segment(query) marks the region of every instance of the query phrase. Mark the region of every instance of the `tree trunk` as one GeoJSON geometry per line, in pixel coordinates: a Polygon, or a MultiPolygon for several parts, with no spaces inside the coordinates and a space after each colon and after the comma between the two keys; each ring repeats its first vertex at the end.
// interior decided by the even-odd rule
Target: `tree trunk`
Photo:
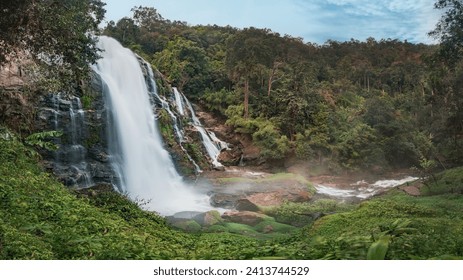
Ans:
{"type": "Polygon", "coordinates": [[[247,119],[249,115],[249,79],[247,78],[245,79],[244,92],[244,118],[246,118],[247,119]]]}
{"type": "Polygon", "coordinates": [[[270,76],[269,75],[268,84],[268,96],[270,96],[273,82],[274,82],[275,75],[278,68],[281,64],[280,62],[275,62],[273,68],[272,67],[272,72],[270,76]]]}

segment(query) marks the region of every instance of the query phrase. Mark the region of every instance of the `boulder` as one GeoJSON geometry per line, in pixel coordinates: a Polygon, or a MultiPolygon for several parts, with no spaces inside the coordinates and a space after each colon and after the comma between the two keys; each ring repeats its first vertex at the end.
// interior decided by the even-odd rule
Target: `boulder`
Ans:
{"type": "Polygon", "coordinates": [[[230,209],[234,208],[237,200],[238,200],[242,197],[241,196],[236,194],[218,193],[213,193],[210,197],[210,203],[213,207],[217,207],[221,208],[230,209]]]}
{"type": "Polygon", "coordinates": [[[225,150],[220,153],[218,160],[223,164],[229,166],[238,165],[240,161],[241,157],[241,152],[236,150],[237,149],[233,149],[229,150],[225,150]]]}
{"type": "Polygon", "coordinates": [[[251,226],[255,226],[265,220],[265,219],[269,217],[263,214],[249,211],[226,211],[222,216],[222,218],[226,221],[230,222],[243,224],[251,226]]]}
{"type": "Polygon", "coordinates": [[[263,192],[252,194],[246,196],[246,200],[253,204],[257,206],[277,206],[282,204],[286,201],[293,202],[304,202],[309,201],[312,197],[310,193],[307,189],[297,188],[292,189],[281,189],[273,191],[267,192],[263,192]]]}
{"type": "Polygon", "coordinates": [[[260,210],[258,206],[249,200],[247,199],[240,199],[236,201],[236,204],[235,209],[239,211],[244,211],[257,212],[260,210]]]}
{"type": "Polygon", "coordinates": [[[212,210],[207,212],[198,214],[197,215],[193,217],[193,220],[197,222],[199,224],[204,227],[207,227],[223,222],[223,220],[219,212],[215,210],[212,210]]]}
{"type": "Polygon", "coordinates": [[[201,230],[201,225],[199,225],[196,221],[192,220],[187,220],[183,221],[180,221],[172,223],[172,227],[173,226],[188,232],[197,232],[201,230]]]}

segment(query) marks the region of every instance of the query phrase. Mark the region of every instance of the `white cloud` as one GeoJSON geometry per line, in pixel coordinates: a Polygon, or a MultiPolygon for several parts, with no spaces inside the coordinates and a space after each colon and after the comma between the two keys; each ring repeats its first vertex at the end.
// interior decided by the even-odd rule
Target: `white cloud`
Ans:
{"type": "MultiPolygon", "coordinates": [[[[429,43],[434,42],[426,34],[434,28],[439,16],[439,12],[433,9],[433,0],[308,0],[236,0],[232,1],[224,0],[130,0],[131,6],[141,4],[154,6],[162,16],[168,19],[185,21],[191,24],[206,24],[229,25],[240,28],[252,26],[263,28],[269,28],[281,34],[287,34],[297,37],[303,37],[306,41],[322,43],[329,39],[342,40],[356,39],[363,40],[370,36],[377,39],[388,38],[429,43]]],[[[123,5],[120,0],[107,0],[111,5],[111,10],[123,5]]],[[[125,15],[130,16],[129,9],[125,15]]]]}

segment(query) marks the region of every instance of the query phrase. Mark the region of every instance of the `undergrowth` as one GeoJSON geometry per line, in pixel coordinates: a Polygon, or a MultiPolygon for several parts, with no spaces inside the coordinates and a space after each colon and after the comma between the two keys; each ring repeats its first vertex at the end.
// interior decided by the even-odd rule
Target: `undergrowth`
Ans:
{"type": "MultiPolygon", "coordinates": [[[[82,192],[77,193],[66,188],[50,175],[42,171],[35,157],[31,156],[30,150],[8,131],[0,130],[0,259],[270,259],[457,259],[463,257],[463,197],[460,193],[462,170],[456,169],[438,175],[437,185],[433,187],[439,195],[412,197],[396,189],[386,194],[355,206],[348,206],[327,200],[309,204],[285,204],[278,209],[266,210],[273,218],[266,220],[254,227],[228,223],[211,226],[208,230],[190,233],[174,229],[157,214],[141,210],[136,203],[117,193],[110,190],[82,192]],[[298,217],[319,212],[325,213],[307,222],[305,227],[298,230],[281,222],[290,224],[298,217]]],[[[276,175],[274,179],[284,179],[286,175],[276,175]]]]}

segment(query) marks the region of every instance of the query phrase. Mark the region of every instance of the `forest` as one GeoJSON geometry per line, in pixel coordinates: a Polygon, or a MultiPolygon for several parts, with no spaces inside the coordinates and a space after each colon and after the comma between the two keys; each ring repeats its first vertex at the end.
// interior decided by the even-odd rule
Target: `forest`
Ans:
{"type": "Polygon", "coordinates": [[[458,58],[458,48],[448,36],[453,27],[439,25],[430,35],[446,40],[440,45],[414,44],[391,39],[376,40],[369,37],[364,43],[353,39],[346,42],[328,41],[322,45],[303,42],[302,38],[284,36],[267,29],[246,28],[241,30],[228,26],[191,26],[186,23],[164,19],[154,8],[134,7],[133,16],[109,23],[102,33],[115,38],[141,55],[157,67],[169,82],[209,110],[221,117],[239,133],[249,134],[266,159],[276,160],[291,156],[327,164],[333,171],[361,169],[419,167],[430,163],[440,170],[461,164],[462,134],[461,90],[459,84],[461,73],[461,62],[458,58]]]}
{"type": "MultiPolygon", "coordinates": [[[[340,41],[329,40],[323,44],[312,43],[265,29],[210,25],[202,26],[166,19],[153,7],[133,7],[130,16],[103,25],[105,1],[4,0],[0,4],[0,70],[16,63],[28,74],[29,80],[18,88],[0,85],[0,259],[462,259],[463,184],[463,2],[459,0],[437,0],[434,8],[442,10],[442,17],[430,35],[439,41],[436,45],[417,44],[395,39],[376,39],[340,41]],[[358,204],[348,204],[327,198],[307,203],[286,202],[278,207],[258,209],[263,213],[262,221],[253,227],[223,221],[219,216],[214,227],[174,229],[162,216],[139,209],[140,203],[107,188],[79,190],[69,189],[45,170],[42,160],[43,152],[57,147],[46,139],[60,137],[59,131],[36,131],[35,101],[50,92],[77,92],[79,96],[86,96],[92,75],[91,65],[99,59],[97,38],[100,34],[112,37],[151,64],[160,74],[164,83],[177,88],[191,100],[239,135],[246,135],[259,150],[260,158],[279,172],[286,161],[295,160],[323,167],[331,174],[363,172],[379,174],[400,170],[411,170],[420,176],[421,196],[411,196],[396,188],[384,194],[358,204]],[[314,219],[314,213],[324,214],[314,219]]],[[[313,185],[304,178],[300,180],[313,192],[313,185]]],[[[286,180],[286,175],[275,174],[275,180],[286,180]]]]}

